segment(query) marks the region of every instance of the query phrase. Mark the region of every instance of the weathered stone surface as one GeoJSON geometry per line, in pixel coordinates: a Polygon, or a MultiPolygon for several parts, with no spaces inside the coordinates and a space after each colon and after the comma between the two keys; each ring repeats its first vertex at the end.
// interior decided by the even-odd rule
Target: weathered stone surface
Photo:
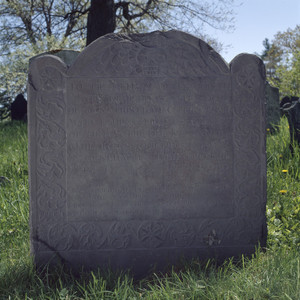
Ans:
{"type": "Polygon", "coordinates": [[[280,122],[280,107],[279,90],[278,88],[271,86],[267,81],[266,84],[266,88],[265,86],[266,96],[266,113],[267,129],[269,129],[272,131],[276,129],[280,122]]]}
{"type": "Polygon", "coordinates": [[[266,240],[265,206],[266,202],[265,110],[265,77],[263,62],[254,55],[241,55],[236,57],[229,66],[203,41],[182,32],[171,31],[127,36],[111,34],[98,39],[83,51],[69,68],[58,58],[51,56],[38,57],[31,62],[29,74],[29,114],[31,233],[32,252],[38,265],[62,261],[74,268],[82,266],[93,269],[97,267],[130,268],[137,275],[145,274],[154,265],[161,269],[170,263],[175,263],[182,257],[217,258],[222,259],[230,256],[253,253],[259,242],[264,247],[266,240]]]}

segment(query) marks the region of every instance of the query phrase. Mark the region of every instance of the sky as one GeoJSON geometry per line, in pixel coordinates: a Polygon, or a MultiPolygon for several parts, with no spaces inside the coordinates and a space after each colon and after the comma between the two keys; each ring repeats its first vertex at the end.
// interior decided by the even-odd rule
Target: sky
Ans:
{"type": "Polygon", "coordinates": [[[254,54],[255,52],[260,54],[264,48],[262,43],[265,38],[268,38],[271,42],[278,31],[285,31],[289,28],[295,28],[296,25],[300,25],[300,0],[240,0],[241,5],[235,8],[236,17],[235,15],[235,29],[232,34],[212,29],[207,31],[206,33],[214,37],[225,45],[230,45],[228,49],[226,49],[220,53],[228,63],[237,55],[241,53],[247,53],[254,54]]]}

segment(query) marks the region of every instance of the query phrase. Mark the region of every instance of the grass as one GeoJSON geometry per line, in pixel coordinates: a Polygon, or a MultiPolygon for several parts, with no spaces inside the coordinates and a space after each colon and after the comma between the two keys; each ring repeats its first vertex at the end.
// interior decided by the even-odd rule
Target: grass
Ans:
{"type": "Polygon", "coordinates": [[[76,277],[66,270],[59,268],[50,272],[46,270],[39,274],[34,267],[29,253],[28,200],[27,134],[25,124],[17,122],[10,122],[0,123],[0,174],[1,178],[0,185],[0,299],[138,299],[263,299],[300,299],[300,176],[299,172],[300,160],[300,150],[296,146],[294,156],[289,152],[289,138],[287,121],[283,118],[279,130],[274,134],[268,134],[267,141],[268,173],[268,193],[267,214],[269,235],[268,236],[268,248],[265,252],[259,251],[251,258],[243,258],[236,263],[229,259],[221,266],[216,266],[212,260],[206,263],[195,260],[186,264],[183,269],[171,271],[167,274],[157,274],[139,281],[135,281],[127,274],[116,274],[109,272],[82,273],[80,277],[76,277]]]}

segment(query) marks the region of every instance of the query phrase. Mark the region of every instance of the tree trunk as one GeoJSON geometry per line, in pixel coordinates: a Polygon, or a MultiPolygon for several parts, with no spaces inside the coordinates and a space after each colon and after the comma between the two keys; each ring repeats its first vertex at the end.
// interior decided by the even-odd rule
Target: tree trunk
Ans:
{"type": "Polygon", "coordinates": [[[91,5],[90,10],[88,15],[87,26],[87,40],[86,45],[88,45],[99,37],[105,35],[105,34],[114,32],[116,25],[116,20],[114,6],[114,0],[91,0],[91,5]]]}

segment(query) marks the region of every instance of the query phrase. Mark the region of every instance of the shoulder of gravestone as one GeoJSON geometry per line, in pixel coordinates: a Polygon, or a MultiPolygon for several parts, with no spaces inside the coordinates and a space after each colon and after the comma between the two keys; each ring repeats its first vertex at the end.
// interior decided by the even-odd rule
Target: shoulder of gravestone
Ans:
{"type": "Polygon", "coordinates": [[[264,79],[265,83],[266,81],[266,74],[265,67],[264,63],[261,58],[254,54],[242,53],[233,58],[229,65],[231,70],[232,70],[237,67],[241,68],[246,66],[249,65],[256,65],[258,69],[259,72],[264,79]]]}
{"type": "Polygon", "coordinates": [[[29,61],[29,66],[32,62],[32,61],[39,57],[42,57],[48,55],[55,56],[61,59],[65,64],[69,65],[73,63],[73,62],[77,57],[80,53],[80,51],[65,49],[57,49],[45,52],[44,52],[30,58],[29,61]]]}
{"type": "Polygon", "coordinates": [[[28,84],[35,90],[58,90],[63,88],[63,81],[69,67],[58,57],[53,55],[44,55],[42,56],[37,56],[31,59],[29,66],[28,80],[28,84]]]}
{"type": "Polygon", "coordinates": [[[278,91],[276,90],[280,91],[279,90],[278,88],[273,86],[273,85],[270,84],[268,80],[266,80],[266,87],[270,88],[270,89],[278,91]]]}

